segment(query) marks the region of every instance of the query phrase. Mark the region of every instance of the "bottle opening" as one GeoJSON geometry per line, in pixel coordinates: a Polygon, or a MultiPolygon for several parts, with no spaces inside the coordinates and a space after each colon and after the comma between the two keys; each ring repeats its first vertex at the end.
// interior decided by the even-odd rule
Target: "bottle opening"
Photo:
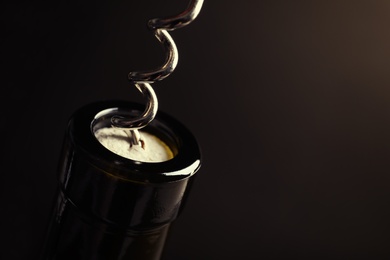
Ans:
{"type": "Polygon", "coordinates": [[[91,130],[99,143],[112,152],[122,157],[136,161],[145,162],[163,162],[174,158],[176,149],[173,147],[172,142],[165,142],[169,138],[162,133],[158,133],[155,131],[149,131],[151,127],[146,127],[139,131],[140,138],[141,142],[137,145],[132,144],[130,130],[113,127],[111,125],[111,116],[119,114],[129,116],[130,113],[134,117],[139,111],[122,111],[118,108],[108,108],[96,114],[91,126],[91,130]]]}
{"type": "Polygon", "coordinates": [[[132,145],[130,141],[129,135],[126,130],[113,127],[106,127],[95,130],[94,134],[96,138],[104,147],[113,152],[123,157],[134,160],[144,162],[160,162],[167,161],[173,158],[173,152],[166,143],[156,136],[149,133],[145,131],[139,131],[140,135],[141,144],[137,145],[132,145]]]}

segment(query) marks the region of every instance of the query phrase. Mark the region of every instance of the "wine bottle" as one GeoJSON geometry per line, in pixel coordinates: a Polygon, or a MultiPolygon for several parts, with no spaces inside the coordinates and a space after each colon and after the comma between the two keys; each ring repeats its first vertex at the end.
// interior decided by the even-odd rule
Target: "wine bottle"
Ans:
{"type": "Polygon", "coordinates": [[[163,161],[149,162],[126,158],[106,148],[97,138],[95,134],[99,129],[111,127],[111,115],[123,114],[134,116],[141,114],[144,108],[142,105],[124,101],[103,101],[87,105],[76,111],[69,120],[63,144],[63,150],[59,160],[58,181],[58,188],[42,255],[42,260],[74,260],[78,259],[89,260],[160,259],[170,225],[180,214],[183,209],[196,173],[200,166],[200,151],[196,139],[183,124],[166,113],[159,111],[156,117],[143,131],[156,137],[167,145],[172,153],[172,158],[163,161]]]}

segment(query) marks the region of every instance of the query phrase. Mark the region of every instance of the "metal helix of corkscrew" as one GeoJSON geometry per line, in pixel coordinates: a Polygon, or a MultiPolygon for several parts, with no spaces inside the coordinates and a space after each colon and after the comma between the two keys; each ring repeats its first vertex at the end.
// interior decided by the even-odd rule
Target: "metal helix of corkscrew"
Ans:
{"type": "Polygon", "coordinates": [[[132,72],[128,73],[128,78],[144,96],[147,100],[147,105],[145,110],[138,118],[127,118],[123,116],[116,115],[111,118],[111,123],[113,127],[124,129],[129,136],[131,145],[143,145],[143,141],[142,141],[138,130],[149,124],[156,116],[158,108],[158,102],[156,94],[151,85],[153,83],[164,79],[170,75],[174,70],[178,62],[178,51],[175,43],[168,32],[184,27],[193,21],[198,15],[201,9],[204,0],[191,0],[186,10],[176,16],[170,17],[163,19],[157,18],[149,20],[148,27],[153,30],[156,37],[163,46],[166,52],[166,59],[164,64],[155,70],[148,71],[132,72]]]}

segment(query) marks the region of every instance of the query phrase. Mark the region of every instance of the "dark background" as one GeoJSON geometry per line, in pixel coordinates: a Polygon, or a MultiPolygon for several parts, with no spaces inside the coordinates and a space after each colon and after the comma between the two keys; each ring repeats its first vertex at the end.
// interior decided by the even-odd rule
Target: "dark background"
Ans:
{"type": "MultiPolygon", "coordinates": [[[[169,113],[187,125],[197,138],[202,148],[203,162],[184,212],[176,222],[165,249],[164,259],[372,259],[389,258],[390,180],[389,171],[390,141],[389,136],[390,88],[390,1],[236,1],[206,0],[198,19],[188,26],[172,33],[180,54],[178,67],[169,78],[154,84],[162,110],[169,113]]],[[[144,103],[140,93],[127,82],[127,73],[136,70],[151,69],[163,63],[164,55],[160,46],[146,26],[147,19],[175,14],[187,8],[187,1],[171,0],[122,1],[84,1],[16,2],[0,5],[2,30],[1,43],[2,88],[0,203],[0,259],[36,259],[41,246],[56,186],[56,169],[67,121],[71,114],[80,107],[94,101],[117,98],[144,103]]]]}

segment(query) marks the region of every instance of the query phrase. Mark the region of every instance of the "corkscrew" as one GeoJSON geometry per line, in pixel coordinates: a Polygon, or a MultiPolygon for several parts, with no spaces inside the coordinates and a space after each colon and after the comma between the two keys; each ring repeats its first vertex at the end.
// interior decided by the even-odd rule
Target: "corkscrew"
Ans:
{"type": "Polygon", "coordinates": [[[148,25],[149,29],[153,30],[156,37],[163,46],[166,53],[166,59],[164,64],[160,67],[154,70],[148,71],[135,71],[128,74],[129,81],[135,85],[137,89],[141,92],[147,101],[147,104],[144,112],[136,118],[129,118],[123,115],[116,115],[111,118],[111,122],[112,126],[118,128],[126,130],[129,137],[131,145],[139,145],[142,141],[138,130],[148,125],[156,116],[158,108],[158,99],[151,85],[154,82],[163,80],[171,74],[176,68],[178,61],[178,51],[176,45],[169,32],[183,27],[192,22],[198,15],[201,9],[204,0],[191,0],[186,10],[176,16],[160,19],[162,18],[156,18],[149,20],[148,25]]]}

